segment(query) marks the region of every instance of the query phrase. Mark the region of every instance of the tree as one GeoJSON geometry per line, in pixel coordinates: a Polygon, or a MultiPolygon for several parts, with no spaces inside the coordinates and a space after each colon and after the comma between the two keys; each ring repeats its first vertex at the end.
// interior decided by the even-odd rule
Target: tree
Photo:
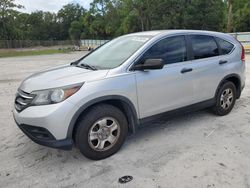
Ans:
{"type": "Polygon", "coordinates": [[[232,30],[232,19],[233,15],[232,14],[233,4],[233,0],[228,0],[228,9],[227,24],[227,32],[231,32],[232,30]]]}
{"type": "Polygon", "coordinates": [[[118,8],[117,6],[118,0],[95,0],[91,3],[90,7],[90,11],[89,12],[92,17],[92,21],[89,25],[89,31],[91,35],[95,38],[110,38],[114,36],[115,36],[116,31],[119,27],[121,23],[121,18],[118,12],[118,8]]]}
{"type": "Polygon", "coordinates": [[[16,14],[17,16],[17,11],[14,9],[18,9],[23,7],[14,3],[14,0],[0,0],[0,38],[3,39],[13,39],[15,34],[13,31],[15,30],[14,25],[14,21],[16,14]]]}
{"type": "Polygon", "coordinates": [[[203,0],[190,0],[190,4],[186,4],[187,9],[186,7],[187,13],[186,11],[185,16],[183,19],[185,20],[183,25],[188,29],[195,29],[208,30],[221,31],[223,26],[224,17],[224,13],[223,11],[225,7],[223,1],[219,0],[201,1],[203,0]]]}
{"type": "Polygon", "coordinates": [[[30,15],[26,13],[18,13],[18,15],[16,17],[14,27],[15,25],[15,33],[16,31],[15,37],[16,35],[15,39],[18,39],[23,40],[28,39],[30,35],[29,35],[28,31],[29,25],[27,21],[30,15]]]}
{"type": "Polygon", "coordinates": [[[137,22],[137,26],[139,26],[141,31],[149,30],[151,27],[151,18],[150,20],[151,8],[153,7],[149,6],[153,4],[155,5],[160,1],[158,0],[155,1],[151,0],[143,0],[145,1],[137,0],[123,0],[125,1],[121,1],[123,8],[124,11],[127,12],[126,17],[126,21],[133,21],[129,19],[132,17],[132,14],[137,22]]]}
{"type": "Polygon", "coordinates": [[[25,13],[21,13],[17,10],[23,6],[15,4],[14,0],[0,0],[0,39],[13,40],[66,40],[70,39],[79,41],[81,38],[104,39],[110,39],[123,34],[134,32],[150,30],[171,29],[196,29],[222,31],[250,31],[250,0],[211,0],[207,1],[201,0],[93,0],[88,11],[78,4],[72,3],[64,6],[57,13],[53,13],[40,11],[33,12],[29,14],[25,13]]]}
{"type": "Polygon", "coordinates": [[[73,21],[71,24],[71,26],[69,30],[69,34],[70,34],[72,41],[73,39],[78,47],[80,45],[79,41],[80,41],[83,29],[83,26],[80,21],[73,21]]]}
{"type": "Polygon", "coordinates": [[[61,26],[60,38],[62,39],[66,39],[69,38],[69,32],[68,32],[72,22],[75,21],[79,21],[79,20],[86,12],[86,11],[83,7],[78,4],[67,4],[69,5],[65,5],[61,10],[60,9],[57,15],[58,17],[59,22],[61,26]]]}
{"type": "Polygon", "coordinates": [[[236,12],[234,14],[234,30],[237,31],[246,31],[244,32],[250,31],[250,2],[248,1],[246,2],[245,2],[243,7],[236,10],[236,12]]]}
{"type": "Polygon", "coordinates": [[[18,5],[13,2],[16,0],[0,0],[0,18],[2,19],[6,17],[12,15],[10,14],[14,12],[12,11],[16,12],[14,10],[15,8],[19,9],[23,7],[22,5],[18,5]]]}

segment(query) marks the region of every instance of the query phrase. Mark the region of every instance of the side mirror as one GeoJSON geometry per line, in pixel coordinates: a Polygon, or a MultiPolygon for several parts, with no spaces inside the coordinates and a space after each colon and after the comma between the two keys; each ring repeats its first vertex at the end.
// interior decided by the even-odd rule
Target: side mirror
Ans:
{"type": "Polygon", "coordinates": [[[136,65],[131,69],[134,70],[158,70],[163,68],[164,66],[163,60],[161,59],[146,59],[145,61],[136,65]]]}

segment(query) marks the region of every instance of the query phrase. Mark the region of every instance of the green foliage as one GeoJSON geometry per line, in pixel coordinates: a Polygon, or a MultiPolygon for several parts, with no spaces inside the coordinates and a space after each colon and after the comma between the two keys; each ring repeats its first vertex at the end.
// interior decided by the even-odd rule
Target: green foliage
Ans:
{"type": "Polygon", "coordinates": [[[82,30],[82,26],[81,22],[77,21],[73,21],[71,24],[71,26],[69,30],[70,35],[73,40],[79,40],[81,36],[82,30]]]}
{"type": "Polygon", "coordinates": [[[233,2],[233,21],[234,19],[233,30],[236,31],[250,31],[250,1],[248,0],[238,0],[233,2]]]}
{"type": "Polygon", "coordinates": [[[15,19],[19,13],[14,9],[21,8],[23,7],[14,3],[14,0],[0,0],[0,38],[12,39],[16,37],[17,37],[16,28],[12,28],[15,23],[15,19]]]}
{"type": "Polygon", "coordinates": [[[81,17],[85,15],[86,10],[78,4],[70,4],[66,5],[58,12],[57,17],[60,29],[60,39],[66,39],[70,37],[69,34],[69,29],[73,21],[79,21],[81,17]]]}
{"type": "Polygon", "coordinates": [[[91,3],[89,11],[77,4],[69,4],[64,6],[58,13],[54,13],[39,11],[28,14],[19,12],[18,9],[23,7],[21,5],[17,5],[14,0],[0,0],[0,39],[11,40],[65,40],[70,38],[77,41],[82,38],[103,39],[109,39],[124,34],[134,32],[147,30],[170,29],[196,29],[220,31],[225,31],[228,24],[235,31],[250,31],[250,0],[211,0],[207,1],[203,0],[95,0],[91,3]],[[232,4],[232,21],[228,22],[229,2],[232,4]]]}

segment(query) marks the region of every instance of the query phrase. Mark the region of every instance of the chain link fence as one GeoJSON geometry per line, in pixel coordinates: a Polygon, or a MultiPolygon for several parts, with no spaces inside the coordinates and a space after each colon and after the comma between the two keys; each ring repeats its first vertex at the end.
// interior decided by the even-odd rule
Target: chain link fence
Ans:
{"type": "Polygon", "coordinates": [[[44,47],[59,46],[73,46],[75,44],[74,41],[69,40],[59,41],[51,40],[47,41],[35,40],[0,40],[0,49],[8,49],[25,48],[36,47],[40,46],[44,47]]]}
{"type": "MultiPolygon", "coordinates": [[[[80,41],[79,42],[70,40],[59,41],[53,40],[44,41],[38,40],[0,40],[0,49],[15,49],[22,48],[39,47],[43,47],[62,46],[74,46],[77,44],[84,48],[89,48],[87,47],[95,48],[99,46],[104,44],[110,40],[97,40],[89,39],[85,39],[80,41]]],[[[245,49],[250,51],[250,32],[241,32],[237,33],[229,33],[236,38],[242,43],[245,48],[245,49]]]]}
{"type": "Polygon", "coordinates": [[[104,44],[110,40],[99,40],[87,39],[85,40],[81,40],[80,42],[69,40],[59,41],[51,40],[47,41],[35,40],[0,40],[0,49],[13,49],[24,48],[39,47],[43,47],[62,46],[68,46],[81,45],[81,47],[97,47],[104,44]]]}
{"type": "Polygon", "coordinates": [[[250,32],[241,32],[237,33],[229,33],[237,39],[237,40],[241,42],[244,47],[246,51],[250,52],[250,32]]]}
{"type": "Polygon", "coordinates": [[[110,40],[99,40],[87,39],[85,40],[81,40],[81,45],[84,47],[97,47],[102,45],[108,42],[110,40]]]}

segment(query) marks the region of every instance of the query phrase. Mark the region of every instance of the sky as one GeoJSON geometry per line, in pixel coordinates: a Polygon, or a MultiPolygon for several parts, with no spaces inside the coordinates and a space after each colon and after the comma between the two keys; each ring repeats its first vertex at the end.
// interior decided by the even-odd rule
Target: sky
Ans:
{"type": "Polygon", "coordinates": [[[21,10],[20,11],[29,13],[38,10],[53,12],[56,12],[62,8],[65,5],[69,3],[78,3],[84,7],[84,8],[88,9],[90,4],[93,0],[15,0],[16,3],[24,6],[26,8],[21,10]]]}

